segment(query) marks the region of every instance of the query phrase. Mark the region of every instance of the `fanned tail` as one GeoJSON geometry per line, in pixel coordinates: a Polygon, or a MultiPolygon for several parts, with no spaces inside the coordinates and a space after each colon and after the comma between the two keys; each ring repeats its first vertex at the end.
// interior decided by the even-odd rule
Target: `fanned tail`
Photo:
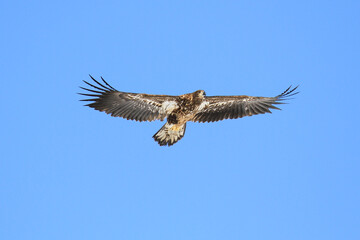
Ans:
{"type": "Polygon", "coordinates": [[[166,145],[170,146],[174,144],[178,141],[184,136],[186,128],[186,123],[182,125],[170,124],[168,122],[163,125],[163,126],[153,137],[159,144],[161,146],[166,146],[166,145]]]}

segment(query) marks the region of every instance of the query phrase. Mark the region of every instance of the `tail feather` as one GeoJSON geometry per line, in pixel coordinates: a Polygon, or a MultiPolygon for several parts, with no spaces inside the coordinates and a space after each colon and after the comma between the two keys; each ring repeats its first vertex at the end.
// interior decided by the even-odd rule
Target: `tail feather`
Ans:
{"type": "Polygon", "coordinates": [[[184,136],[186,128],[186,122],[184,125],[180,125],[180,126],[173,124],[169,124],[168,122],[163,125],[163,126],[153,137],[159,144],[161,146],[166,146],[166,145],[170,146],[174,144],[178,141],[184,136]]]}

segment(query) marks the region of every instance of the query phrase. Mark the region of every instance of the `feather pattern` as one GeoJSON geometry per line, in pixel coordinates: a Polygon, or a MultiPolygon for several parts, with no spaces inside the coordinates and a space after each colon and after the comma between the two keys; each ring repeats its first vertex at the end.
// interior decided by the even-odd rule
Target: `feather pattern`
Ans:
{"type": "Polygon", "coordinates": [[[282,93],[274,97],[255,97],[243,95],[239,96],[215,96],[205,97],[205,107],[201,109],[198,113],[196,113],[192,121],[197,122],[212,122],[230,118],[231,119],[241,118],[245,116],[250,116],[254,115],[267,113],[271,113],[270,109],[275,109],[279,110],[281,109],[273,105],[279,104],[283,104],[285,100],[289,100],[291,96],[298,94],[299,93],[294,91],[298,88],[296,87],[291,89],[291,86],[282,93]]]}
{"type": "Polygon", "coordinates": [[[130,120],[143,121],[164,120],[168,115],[170,110],[177,108],[176,97],[167,95],[156,95],[122,92],[117,90],[111,86],[101,77],[102,83],[96,80],[90,74],[90,78],[95,82],[93,83],[83,81],[93,89],[83,87],[79,87],[88,93],[78,93],[91,98],[80,100],[83,101],[90,101],[90,103],[85,105],[108,114],[115,117],[121,117],[130,120]]]}

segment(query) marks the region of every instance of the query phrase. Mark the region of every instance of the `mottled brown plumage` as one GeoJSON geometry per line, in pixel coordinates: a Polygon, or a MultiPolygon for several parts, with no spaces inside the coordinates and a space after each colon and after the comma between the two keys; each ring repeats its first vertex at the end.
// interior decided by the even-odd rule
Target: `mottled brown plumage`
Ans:
{"type": "Polygon", "coordinates": [[[146,121],[163,120],[167,117],[167,122],[153,137],[161,146],[166,145],[170,146],[177,142],[184,136],[186,128],[186,122],[190,121],[197,122],[212,122],[227,119],[235,119],[258,114],[271,113],[270,109],[279,109],[273,104],[282,104],[282,101],[298,93],[294,91],[298,88],[292,88],[290,87],[281,94],[274,97],[255,97],[242,95],[240,96],[214,96],[206,97],[204,90],[198,90],[192,93],[185,94],[178,96],[141,94],[135,93],[121,92],[113,88],[102,78],[103,83],[99,82],[90,76],[97,85],[92,84],[86,81],[83,81],[94,89],[82,88],[90,93],[79,93],[92,98],[81,101],[91,101],[86,106],[105,112],[115,117],[122,117],[129,120],[146,121]]]}

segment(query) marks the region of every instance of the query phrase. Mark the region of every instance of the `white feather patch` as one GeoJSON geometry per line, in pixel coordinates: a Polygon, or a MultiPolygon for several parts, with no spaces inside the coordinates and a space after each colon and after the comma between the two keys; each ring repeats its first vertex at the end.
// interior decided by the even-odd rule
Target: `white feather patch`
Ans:
{"type": "Polygon", "coordinates": [[[161,108],[165,113],[169,114],[178,107],[177,103],[174,101],[164,101],[162,104],[161,108]]]}
{"type": "Polygon", "coordinates": [[[203,101],[198,108],[198,111],[200,111],[207,107],[209,104],[209,102],[205,101],[203,101]]]}

